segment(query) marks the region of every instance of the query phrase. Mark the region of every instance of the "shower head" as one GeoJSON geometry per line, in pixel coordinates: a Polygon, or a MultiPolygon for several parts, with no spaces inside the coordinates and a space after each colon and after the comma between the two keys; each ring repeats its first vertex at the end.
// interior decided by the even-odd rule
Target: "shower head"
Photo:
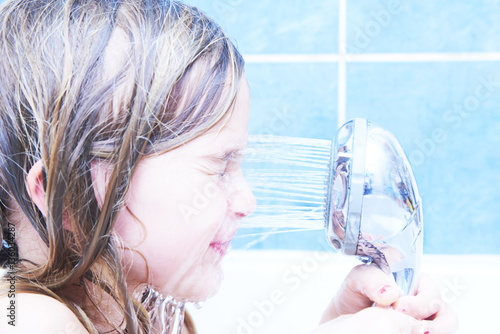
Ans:
{"type": "Polygon", "coordinates": [[[393,274],[396,282],[407,295],[415,292],[423,245],[422,207],[415,180],[409,163],[399,143],[390,132],[364,119],[355,119],[346,123],[339,129],[333,142],[327,187],[325,214],[325,231],[330,244],[341,253],[358,256],[362,261],[375,264],[387,274],[393,274]]]}

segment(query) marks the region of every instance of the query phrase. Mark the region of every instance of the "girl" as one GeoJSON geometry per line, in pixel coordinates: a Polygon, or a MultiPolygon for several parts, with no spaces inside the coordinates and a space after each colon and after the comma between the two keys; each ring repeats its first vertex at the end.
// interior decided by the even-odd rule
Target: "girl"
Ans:
{"type": "MultiPolygon", "coordinates": [[[[3,319],[0,324],[1,333],[154,333],[161,330],[142,303],[152,289],[180,301],[202,301],[216,292],[221,280],[220,263],[238,226],[238,221],[253,211],[256,202],[241,173],[240,164],[246,143],[249,106],[249,94],[242,57],[217,25],[197,9],[176,1],[11,0],[2,5],[0,12],[0,187],[4,264],[7,270],[0,289],[3,310],[14,304],[14,325],[3,319]],[[8,297],[13,285],[15,298],[8,297]],[[198,202],[201,193],[208,198],[198,202]]],[[[456,325],[445,304],[438,302],[434,291],[424,285],[417,297],[401,299],[394,283],[375,268],[358,266],[351,274],[324,316],[325,323],[315,333],[351,333],[359,330],[386,333],[432,328],[433,333],[450,333],[456,325]],[[410,304],[412,313],[371,306],[375,302],[382,305],[410,304]]],[[[194,334],[192,322],[187,315],[183,331],[194,334]]]]}

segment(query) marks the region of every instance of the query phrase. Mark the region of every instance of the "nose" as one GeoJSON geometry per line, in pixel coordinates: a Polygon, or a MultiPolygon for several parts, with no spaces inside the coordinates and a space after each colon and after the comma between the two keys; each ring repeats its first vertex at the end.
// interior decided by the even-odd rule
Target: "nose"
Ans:
{"type": "Polygon", "coordinates": [[[231,193],[230,204],[231,209],[235,214],[241,218],[245,217],[251,214],[255,211],[256,207],[256,200],[254,195],[251,189],[242,172],[240,171],[238,176],[234,183],[233,190],[231,193]]]}

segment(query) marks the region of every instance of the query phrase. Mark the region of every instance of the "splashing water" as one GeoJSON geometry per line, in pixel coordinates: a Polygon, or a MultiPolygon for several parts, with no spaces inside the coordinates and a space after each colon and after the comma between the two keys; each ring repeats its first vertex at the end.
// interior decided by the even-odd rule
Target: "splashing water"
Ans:
{"type": "Polygon", "coordinates": [[[327,140],[263,135],[259,136],[250,136],[243,166],[243,172],[257,200],[256,212],[242,221],[242,229],[257,228],[266,230],[259,233],[247,230],[242,230],[237,237],[262,236],[263,239],[271,234],[310,230],[319,230],[324,228],[324,204],[326,192],[326,182],[330,159],[331,141],[327,140]]]}
{"type": "Polygon", "coordinates": [[[159,292],[148,286],[144,291],[140,300],[150,317],[152,326],[151,333],[160,334],[181,334],[183,326],[185,310],[185,302],[176,301],[172,296],[163,297],[159,292]]]}

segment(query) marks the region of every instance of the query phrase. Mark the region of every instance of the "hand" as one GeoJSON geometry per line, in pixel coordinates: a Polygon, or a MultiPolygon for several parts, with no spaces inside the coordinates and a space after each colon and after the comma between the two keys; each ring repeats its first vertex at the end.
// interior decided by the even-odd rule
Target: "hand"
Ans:
{"type": "MultiPolygon", "coordinates": [[[[346,315],[353,315],[366,309],[377,309],[370,306],[375,304],[380,307],[392,307],[398,312],[410,316],[419,322],[417,324],[413,323],[406,329],[409,334],[412,328],[417,333],[446,334],[455,332],[458,326],[457,318],[453,311],[440,298],[440,294],[437,288],[427,275],[421,274],[416,296],[404,296],[401,290],[396,284],[392,275],[386,275],[373,264],[371,265],[359,265],[351,271],[322,317],[322,323],[346,315]]],[[[372,325],[362,320],[367,329],[371,329],[372,325]]],[[[373,312],[381,311],[369,311],[369,315],[373,312]]]]}
{"type": "Polygon", "coordinates": [[[323,315],[321,322],[325,322],[343,315],[350,314],[354,314],[362,310],[370,307],[374,304],[387,307],[396,302],[403,294],[402,290],[398,287],[392,276],[387,275],[378,268],[374,263],[370,265],[359,265],[352,269],[338,291],[334,299],[333,299],[323,315]]]}
{"type": "Polygon", "coordinates": [[[458,327],[458,318],[449,305],[442,301],[440,297],[440,293],[436,286],[429,276],[421,273],[416,296],[401,296],[393,305],[394,309],[411,316],[418,320],[421,320],[420,328],[424,329],[420,333],[443,334],[455,333],[458,327]]]}

